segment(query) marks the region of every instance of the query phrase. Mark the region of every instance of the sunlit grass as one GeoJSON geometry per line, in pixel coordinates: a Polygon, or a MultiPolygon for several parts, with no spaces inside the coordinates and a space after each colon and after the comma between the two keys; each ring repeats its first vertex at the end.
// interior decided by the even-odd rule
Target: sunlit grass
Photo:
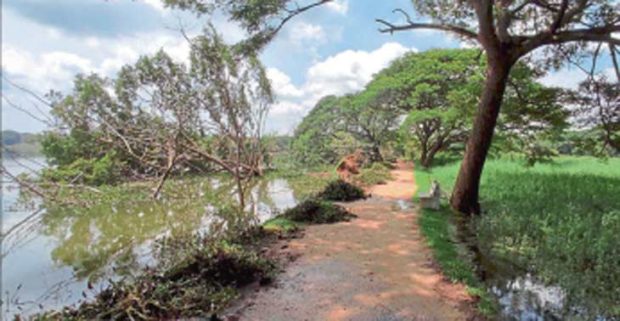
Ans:
{"type": "MultiPolygon", "coordinates": [[[[502,159],[489,161],[485,168],[480,190],[483,214],[475,220],[474,227],[480,249],[495,261],[508,261],[521,270],[533,273],[543,281],[560,285],[567,292],[569,301],[589,308],[593,314],[614,314],[613,307],[620,299],[620,205],[620,159],[601,160],[587,157],[562,157],[549,164],[539,164],[531,168],[525,167],[517,160],[502,159]]],[[[445,234],[449,228],[450,212],[439,213],[424,212],[421,219],[421,225],[442,267],[448,276],[454,279],[468,281],[459,265],[453,261],[458,257],[454,252],[443,247],[450,247],[449,241],[440,246],[436,245],[437,234],[445,234]],[[433,228],[428,226],[434,221],[441,221],[433,228]]],[[[449,195],[458,170],[459,163],[452,163],[429,170],[416,170],[416,177],[420,192],[428,190],[431,180],[440,181],[443,190],[449,195]]]]}

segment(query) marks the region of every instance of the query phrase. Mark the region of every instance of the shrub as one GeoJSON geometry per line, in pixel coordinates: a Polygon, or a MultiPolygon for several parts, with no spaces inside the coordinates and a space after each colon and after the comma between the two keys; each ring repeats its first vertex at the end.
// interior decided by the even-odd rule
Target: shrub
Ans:
{"type": "Polygon", "coordinates": [[[364,199],[366,196],[363,190],[356,186],[342,180],[338,178],[338,180],[330,182],[323,191],[318,194],[318,197],[323,200],[347,202],[362,199],[364,199]]]}
{"type": "Polygon", "coordinates": [[[291,220],[295,222],[320,224],[347,221],[356,216],[348,212],[342,207],[329,202],[320,200],[315,198],[311,198],[286,211],[282,216],[287,219],[291,220]]]}
{"type": "Polygon", "coordinates": [[[366,186],[370,186],[380,184],[384,184],[391,179],[390,169],[382,163],[375,162],[368,168],[363,169],[359,175],[354,178],[358,184],[366,186]]]}

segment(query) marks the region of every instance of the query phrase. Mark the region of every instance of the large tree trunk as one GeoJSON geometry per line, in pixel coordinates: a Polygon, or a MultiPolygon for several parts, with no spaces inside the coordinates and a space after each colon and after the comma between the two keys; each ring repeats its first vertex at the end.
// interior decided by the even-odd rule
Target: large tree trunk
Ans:
{"type": "Polygon", "coordinates": [[[507,58],[496,58],[489,58],[488,63],[486,79],[480,103],[475,118],[472,131],[468,140],[465,153],[450,201],[453,209],[468,215],[480,213],[480,206],[478,201],[480,180],[485,161],[491,144],[497,120],[510,71],[513,63],[507,58]]]}

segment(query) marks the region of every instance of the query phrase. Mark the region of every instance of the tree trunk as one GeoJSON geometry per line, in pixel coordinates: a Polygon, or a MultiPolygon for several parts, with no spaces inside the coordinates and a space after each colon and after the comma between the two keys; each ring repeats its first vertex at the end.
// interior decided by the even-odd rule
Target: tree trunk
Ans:
{"type": "Polygon", "coordinates": [[[421,165],[425,168],[429,168],[430,167],[432,162],[432,158],[430,157],[426,151],[423,151],[420,157],[420,161],[421,165]]]}
{"type": "Polygon", "coordinates": [[[380,150],[380,146],[375,144],[372,148],[372,153],[373,155],[371,157],[373,162],[383,162],[384,160],[380,150]]]}
{"type": "Polygon", "coordinates": [[[421,164],[424,168],[428,168],[429,166],[430,165],[428,160],[427,143],[426,141],[422,141],[420,155],[420,162],[421,164]]]}
{"type": "Polygon", "coordinates": [[[439,141],[435,143],[432,148],[424,153],[423,156],[421,163],[424,168],[430,168],[434,160],[435,155],[441,150],[442,145],[441,141],[439,141]]]}
{"type": "Polygon", "coordinates": [[[468,140],[465,153],[450,201],[452,208],[462,213],[470,215],[480,213],[480,206],[478,201],[480,180],[484,165],[492,140],[497,120],[500,110],[510,71],[513,64],[509,58],[489,58],[488,63],[486,79],[480,103],[474,121],[472,132],[468,140]]]}

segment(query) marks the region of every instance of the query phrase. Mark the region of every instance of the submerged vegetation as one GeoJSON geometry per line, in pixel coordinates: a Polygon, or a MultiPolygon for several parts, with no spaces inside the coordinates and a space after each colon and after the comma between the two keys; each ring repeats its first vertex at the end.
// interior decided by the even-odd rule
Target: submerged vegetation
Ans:
{"type": "Polygon", "coordinates": [[[256,281],[265,284],[269,283],[276,270],[276,263],[271,259],[260,255],[256,248],[262,237],[258,231],[244,237],[241,243],[239,239],[215,241],[201,237],[184,240],[166,240],[162,242],[157,265],[148,269],[132,280],[126,279],[112,283],[109,287],[97,294],[94,301],[85,303],[75,308],[66,308],[61,311],[45,313],[34,317],[35,320],[148,320],[203,316],[217,313],[225,304],[238,295],[238,288],[256,281]]]}

